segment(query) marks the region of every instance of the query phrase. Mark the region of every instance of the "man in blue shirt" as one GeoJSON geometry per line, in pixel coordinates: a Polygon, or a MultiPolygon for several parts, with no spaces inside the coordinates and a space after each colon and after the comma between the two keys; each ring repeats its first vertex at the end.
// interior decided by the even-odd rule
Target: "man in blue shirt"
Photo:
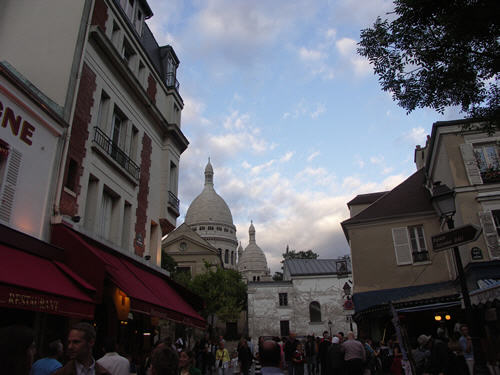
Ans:
{"type": "Polygon", "coordinates": [[[30,375],[50,375],[58,369],[62,367],[62,365],[59,360],[62,356],[63,352],[63,345],[61,340],[57,340],[50,343],[48,347],[49,353],[48,357],[43,358],[36,361],[33,365],[31,369],[30,375]]]}

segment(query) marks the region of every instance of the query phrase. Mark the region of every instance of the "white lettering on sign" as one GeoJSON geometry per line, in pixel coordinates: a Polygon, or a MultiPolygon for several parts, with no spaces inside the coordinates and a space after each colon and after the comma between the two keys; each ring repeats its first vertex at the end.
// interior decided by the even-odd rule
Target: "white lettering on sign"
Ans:
{"type": "Polygon", "coordinates": [[[31,146],[32,144],[32,138],[34,133],[36,129],[33,125],[26,120],[23,120],[21,115],[16,115],[13,109],[9,107],[4,107],[3,103],[0,100],[0,125],[3,129],[9,127],[13,135],[17,137],[18,136],[22,141],[31,146]]]}

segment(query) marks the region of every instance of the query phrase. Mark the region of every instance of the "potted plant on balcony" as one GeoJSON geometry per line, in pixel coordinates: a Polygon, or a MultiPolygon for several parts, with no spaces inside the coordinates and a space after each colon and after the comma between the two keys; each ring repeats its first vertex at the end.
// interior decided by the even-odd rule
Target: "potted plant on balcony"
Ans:
{"type": "Polygon", "coordinates": [[[500,182],[500,168],[496,166],[491,166],[491,165],[481,172],[481,176],[483,180],[483,182],[500,182]]]}

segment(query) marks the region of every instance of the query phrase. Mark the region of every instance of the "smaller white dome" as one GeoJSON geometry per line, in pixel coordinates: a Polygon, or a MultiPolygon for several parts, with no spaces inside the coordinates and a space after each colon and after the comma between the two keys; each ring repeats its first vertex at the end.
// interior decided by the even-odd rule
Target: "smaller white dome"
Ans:
{"type": "Polygon", "coordinates": [[[249,245],[245,249],[242,254],[238,264],[238,270],[243,273],[251,272],[254,274],[258,273],[264,276],[268,274],[267,260],[265,255],[258,245],[256,244],[255,235],[255,229],[252,222],[249,229],[249,234],[250,238],[249,245]]]}

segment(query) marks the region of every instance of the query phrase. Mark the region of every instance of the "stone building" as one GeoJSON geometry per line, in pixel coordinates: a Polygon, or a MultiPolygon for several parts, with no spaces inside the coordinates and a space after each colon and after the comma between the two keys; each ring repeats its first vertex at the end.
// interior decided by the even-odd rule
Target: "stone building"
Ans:
{"type": "Polygon", "coordinates": [[[203,190],[193,201],[190,205],[186,214],[184,223],[188,226],[202,238],[218,250],[222,259],[224,267],[230,269],[236,269],[237,259],[237,253],[236,251],[238,244],[236,237],[236,227],[234,226],[231,212],[227,204],[224,200],[214,189],[214,171],[209,159],[205,169],[205,181],[203,190]]]}
{"type": "Polygon", "coordinates": [[[334,259],[289,259],[284,262],[284,276],[283,281],[264,281],[248,283],[248,334],[255,341],[260,336],[287,336],[290,332],[294,332],[299,336],[305,336],[311,334],[320,335],[324,330],[335,332],[341,331],[346,332],[351,329],[351,306],[346,304],[347,298],[344,292],[346,285],[350,288],[352,284],[351,266],[349,257],[334,259]]]}
{"type": "Polygon", "coordinates": [[[238,250],[238,270],[247,282],[254,281],[272,281],[269,268],[268,269],[266,256],[256,242],[256,233],[255,228],[252,222],[249,228],[249,243],[243,252],[242,248],[238,250]]]}

